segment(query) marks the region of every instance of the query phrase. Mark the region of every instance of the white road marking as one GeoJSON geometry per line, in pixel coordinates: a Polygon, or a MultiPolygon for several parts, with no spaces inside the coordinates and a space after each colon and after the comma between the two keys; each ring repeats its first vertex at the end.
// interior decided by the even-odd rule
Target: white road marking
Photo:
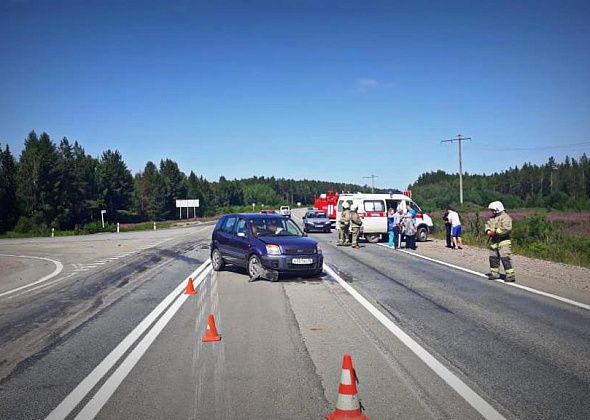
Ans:
{"type": "Polygon", "coordinates": [[[50,274],[45,276],[38,280],[23,286],[18,287],[7,291],[2,293],[0,293],[0,297],[2,297],[19,291],[44,282],[58,275],[63,270],[63,266],[61,262],[49,258],[30,256],[18,255],[0,254],[0,256],[20,258],[27,258],[43,260],[50,261],[56,265],[56,269],[50,274]]]}
{"type": "MultiPolygon", "coordinates": [[[[509,286],[514,287],[557,300],[583,309],[590,310],[590,305],[549,293],[518,284],[519,283],[511,282],[507,283],[500,279],[491,281],[499,282],[509,286]]],[[[433,262],[472,274],[485,278],[487,281],[487,275],[462,267],[451,264],[438,260],[415,253],[406,250],[398,249],[395,252],[399,251],[433,262]]],[[[388,245],[384,244],[377,244],[386,248],[390,249],[388,245]]]]}
{"type": "Polygon", "coordinates": [[[27,290],[20,293],[15,294],[9,297],[8,299],[12,299],[19,296],[27,294],[39,289],[46,288],[63,281],[71,277],[77,273],[73,272],[68,275],[49,282],[46,282],[42,284],[32,288],[27,289],[27,290]]]}
{"type": "Polygon", "coordinates": [[[127,337],[121,341],[82,382],[47,416],[46,420],[50,420],[65,419],[98,383],[123,356],[139,338],[169,306],[186,287],[186,283],[189,277],[195,278],[204,272],[207,267],[210,266],[210,260],[208,259],[192,273],[180,284],[147,316],[143,319],[127,337]]]}
{"type": "Polygon", "coordinates": [[[384,326],[415,354],[466,401],[486,419],[504,419],[504,417],[498,412],[487,402],[464,383],[453,373],[429,353],[360,294],[351,286],[347,283],[331,268],[324,263],[324,270],[333,278],[354,298],[384,326]]]}
{"type": "MultiPolygon", "coordinates": [[[[190,295],[181,294],[154,326],[137,345],[129,355],[106,381],[83,409],[78,414],[74,419],[81,420],[93,419],[100,411],[114,393],[119,386],[131,371],[175,314],[190,295]]],[[[212,270],[210,264],[195,280],[195,284],[198,286],[212,270]]]]}

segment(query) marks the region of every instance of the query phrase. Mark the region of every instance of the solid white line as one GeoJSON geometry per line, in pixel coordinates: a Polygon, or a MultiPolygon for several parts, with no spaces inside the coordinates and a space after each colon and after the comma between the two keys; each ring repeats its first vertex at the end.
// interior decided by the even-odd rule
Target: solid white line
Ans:
{"type": "Polygon", "coordinates": [[[186,283],[189,277],[195,278],[200,273],[210,264],[209,258],[171,292],[149,315],[145,317],[125,339],[119,343],[83,381],[48,415],[46,420],[57,420],[65,419],[86,396],[119,360],[137,340],[167,308],[186,287],[186,283]]]}
{"type": "MultiPolygon", "coordinates": [[[[433,262],[453,268],[459,270],[472,274],[488,279],[485,274],[481,273],[462,267],[448,263],[428,257],[418,254],[406,250],[400,249],[396,249],[396,252],[401,252],[421,258],[425,259],[429,261],[433,262]]],[[[379,243],[378,245],[383,246],[388,249],[392,249],[388,245],[379,243]]]]}
{"type": "Polygon", "coordinates": [[[486,419],[504,419],[504,417],[498,412],[487,402],[464,383],[454,374],[408,335],[347,283],[331,268],[324,263],[324,270],[332,277],[368,311],[383,325],[414,353],[442,379],[486,419]]]}
{"type": "MultiPolygon", "coordinates": [[[[512,282],[513,283],[505,283],[502,279],[493,280],[504,284],[513,287],[528,291],[532,293],[551,298],[583,309],[590,310],[590,305],[586,304],[566,298],[546,292],[535,289],[512,282]]],[[[459,270],[482,277],[487,279],[487,275],[462,267],[451,264],[415,253],[405,250],[398,249],[398,251],[424,259],[459,270]]],[[[390,249],[388,245],[384,244],[377,244],[380,245],[390,249]]]]}
{"type": "MultiPolygon", "coordinates": [[[[160,319],[156,323],[153,327],[137,345],[129,355],[106,381],[74,419],[81,420],[93,419],[100,411],[134,367],[158,336],[189,296],[185,294],[181,294],[160,319]]],[[[202,272],[198,278],[194,280],[195,286],[198,286],[212,270],[211,265],[202,272]]]]}
{"type": "Polygon", "coordinates": [[[2,297],[30,287],[35,285],[46,281],[56,276],[63,270],[63,266],[61,262],[48,258],[42,257],[28,256],[18,255],[0,254],[0,256],[22,258],[27,258],[44,260],[49,261],[55,264],[56,268],[51,274],[47,275],[40,279],[29,284],[6,291],[7,292],[0,293],[0,297],[2,297]]]}

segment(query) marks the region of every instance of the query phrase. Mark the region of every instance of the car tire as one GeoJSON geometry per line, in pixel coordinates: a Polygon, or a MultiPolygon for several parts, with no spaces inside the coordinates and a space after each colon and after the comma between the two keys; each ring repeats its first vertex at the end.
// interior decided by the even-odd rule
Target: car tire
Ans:
{"type": "Polygon", "coordinates": [[[252,281],[251,282],[260,278],[260,274],[259,269],[260,271],[261,264],[260,260],[258,256],[254,254],[249,258],[248,263],[247,271],[250,278],[249,281],[252,281]]]}
{"type": "Polygon", "coordinates": [[[378,234],[365,234],[365,239],[370,243],[378,243],[380,239],[380,235],[378,234]]]}
{"type": "Polygon", "coordinates": [[[214,271],[220,271],[224,268],[225,264],[225,263],[219,250],[218,249],[214,249],[211,256],[211,261],[212,267],[214,271]]]}
{"type": "Polygon", "coordinates": [[[417,233],[416,237],[417,241],[422,242],[423,242],[427,241],[428,235],[428,231],[427,227],[422,226],[417,229],[417,233]]]}

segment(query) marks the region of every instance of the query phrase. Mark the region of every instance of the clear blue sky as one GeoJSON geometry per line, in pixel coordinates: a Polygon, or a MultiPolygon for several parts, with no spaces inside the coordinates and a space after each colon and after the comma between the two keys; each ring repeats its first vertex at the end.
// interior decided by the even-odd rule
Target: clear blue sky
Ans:
{"type": "Polygon", "coordinates": [[[474,140],[464,145],[464,170],[474,173],[499,171],[525,162],[544,163],[551,154],[561,161],[566,154],[577,157],[590,151],[590,1],[460,1],[361,2],[304,0],[234,1],[50,1],[0,1],[0,143],[9,144],[17,157],[29,130],[46,131],[56,143],[64,136],[80,142],[93,157],[108,149],[119,149],[132,172],[142,170],[147,160],[174,159],[187,174],[192,170],[212,181],[222,175],[231,180],[255,175],[371,184],[364,176],[377,175],[375,186],[404,188],[423,172],[441,169],[451,173],[458,170],[457,145],[439,143],[460,133],[474,140]]]}

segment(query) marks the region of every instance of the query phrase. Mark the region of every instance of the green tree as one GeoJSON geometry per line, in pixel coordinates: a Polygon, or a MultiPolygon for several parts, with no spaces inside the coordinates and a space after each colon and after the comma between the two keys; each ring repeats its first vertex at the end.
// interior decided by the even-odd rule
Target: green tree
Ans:
{"type": "Polygon", "coordinates": [[[161,220],[164,215],[164,198],[162,178],[154,162],[148,161],[143,171],[136,175],[134,179],[136,208],[138,213],[145,219],[152,220],[161,220]]]}
{"type": "Polygon", "coordinates": [[[103,201],[107,211],[107,217],[111,220],[116,220],[116,214],[117,210],[128,210],[130,199],[133,192],[133,178],[118,150],[113,151],[109,149],[102,154],[97,167],[97,180],[98,198],[103,201]]]}
{"type": "Polygon", "coordinates": [[[38,137],[33,130],[25,141],[25,146],[20,157],[17,174],[17,198],[22,206],[23,215],[33,219],[34,224],[47,226],[52,225],[57,215],[60,197],[59,190],[59,156],[55,146],[47,133],[43,133],[38,137]]]}
{"type": "Polygon", "coordinates": [[[18,212],[16,196],[16,177],[17,171],[15,159],[11,153],[8,144],[3,152],[0,144],[0,232],[4,232],[13,228],[16,223],[18,216],[18,212]]]}
{"type": "Polygon", "coordinates": [[[169,219],[174,217],[176,212],[176,200],[186,198],[186,182],[185,184],[186,175],[181,172],[176,162],[169,159],[165,159],[160,162],[160,174],[162,181],[162,188],[164,204],[163,209],[164,213],[163,216],[169,219]]]}

